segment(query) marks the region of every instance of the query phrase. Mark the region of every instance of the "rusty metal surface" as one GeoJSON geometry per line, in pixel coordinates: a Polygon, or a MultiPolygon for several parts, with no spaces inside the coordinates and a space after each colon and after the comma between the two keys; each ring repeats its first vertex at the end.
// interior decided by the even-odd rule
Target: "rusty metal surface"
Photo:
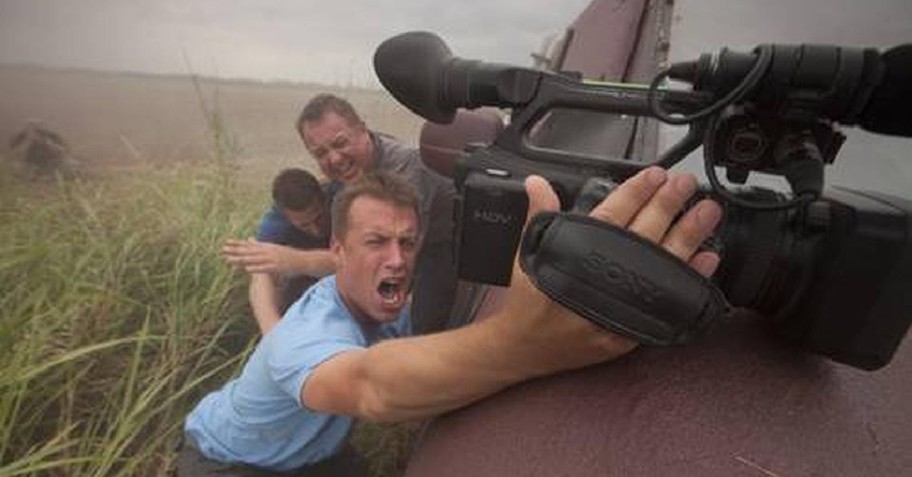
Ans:
{"type": "Polygon", "coordinates": [[[562,63],[556,66],[561,70],[582,72],[584,77],[605,80],[616,80],[624,78],[628,69],[629,59],[633,56],[640,34],[642,20],[647,0],[599,0],[591,3],[570,27],[570,44],[562,63]]]}
{"type": "Polygon", "coordinates": [[[524,384],[437,420],[429,426],[409,466],[407,476],[608,476],[698,475],[703,476],[906,476],[912,465],[912,417],[908,405],[912,396],[912,348],[906,342],[888,367],[873,373],[856,370],[801,352],[773,339],[758,316],[743,313],[713,329],[701,342],[688,347],[641,349],[618,361],[524,384]]]}
{"type": "MultiPolygon", "coordinates": [[[[647,83],[654,75],[667,52],[667,33],[672,9],[665,2],[642,0],[597,0],[592,2],[568,29],[564,39],[562,60],[555,61],[555,68],[561,71],[577,72],[587,79],[647,83]]],[[[583,110],[557,109],[536,128],[536,136],[530,140],[537,146],[608,158],[650,162],[655,161],[658,130],[655,120],[583,110]]]]}

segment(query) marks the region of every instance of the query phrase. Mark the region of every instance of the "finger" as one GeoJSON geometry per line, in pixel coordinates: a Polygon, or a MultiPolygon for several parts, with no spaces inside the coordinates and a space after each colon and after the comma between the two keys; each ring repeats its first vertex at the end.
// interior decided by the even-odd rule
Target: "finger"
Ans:
{"type": "Polygon", "coordinates": [[[702,251],[697,253],[690,259],[689,264],[692,268],[705,277],[710,277],[716,270],[720,262],[720,257],[716,252],[708,251],[702,251]]]}
{"type": "Polygon", "coordinates": [[[525,187],[529,200],[529,208],[527,217],[527,221],[539,213],[547,211],[555,211],[559,209],[560,205],[559,199],[547,180],[539,176],[531,175],[526,178],[525,183],[525,187]]]}
{"type": "Polygon", "coordinates": [[[254,254],[249,251],[241,250],[223,250],[222,255],[223,259],[230,263],[237,263],[241,262],[257,260],[254,254]]]}
{"type": "Polygon", "coordinates": [[[688,262],[701,244],[710,236],[722,217],[721,207],[716,202],[707,199],[699,202],[686,213],[672,228],[662,242],[662,246],[671,253],[688,262]]]}
{"type": "Polygon", "coordinates": [[[234,239],[229,239],[225,241],[224,247],[239,247],[243,246],[248,243],[249,239],[244,240],[234,239]]]}
{"type": "Polygon", "coordinates": [[[267,265],[261,264],[248,264],[243,267],[249,273],[268,273],[272,272],[272,268],[267,265]]]}
{"type": "Polygon", "coordinates": [[[226,255],[224,258],[227,263],[231,265],[238,266],[246,266],[248,261],[245,257],[235,256],[226,255]]]}
{"type": "Polygon", "coordinates": [[[697,182],[694,176],[690,174],[680,174],[672,175],[670,173],[666,181],[639,212],[631,222],[627,229],[655,243],[659,242],[665,235],[674,219],[679,213],[697,188],[697,182]]]}
{"type": "MultiPolygon", "coordinates": [[[[560,206],[559,199],[547,180],[542,177],[534,175],[530,175],[525,179],[524,184],[529,201],[528,211],[526,219],[526,225],[536,215],[542,212],[559,210],[560,206]]],[[[519,246],[514,257],[511,284],[511,288],[515,288],[525,286],[530,286],[525,275],[522,271],[518,261],[520,250],[519,246]]]]}
{"type": "Polygon", "coordinates": [[[222,253],[235,255],[244,253],[251,249],[251,244],[246,241],[234,240],[230,240],[225,243],[222,248],[222,253]]]}
{"type": "Polygon", "coordinates": [[[659,188],[667,180],[667,173],[663,169],[653,166],[641,171],[621,184],[599,204],[591,211],[590,216],[610,223],[619,227],[626,227],[659,188]]]}

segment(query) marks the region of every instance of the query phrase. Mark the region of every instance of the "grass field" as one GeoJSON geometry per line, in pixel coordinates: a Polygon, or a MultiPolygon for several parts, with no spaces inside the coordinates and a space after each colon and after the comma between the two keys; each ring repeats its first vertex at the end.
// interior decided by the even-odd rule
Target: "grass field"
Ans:
{"type": "MultiPolygon", "coordinates": [[[[97,73],[0,70],[0,83],[7,87],[0,97],[0,133],[9,136],[26,117],[40,116],[61,132],[84,162],[75,179],[25,179],[9,160],[0,163],[0,360],[0,477],[19,475],[99,476],[166,475],[185,415],[200,397],[236,373],[258,336],[246,299],[246,276],[227,267],[217,254],[225,238],[248,236],[268,201],[268,178],[282,166],[307,164],[291,127],[297,109],[313,87],[207,82],[196,97],[190,79],[103,75],[97,73]],[[132,97],[130,90],[143,91],[142,102],[101,106],[104,114],[75,107],[92,100],[85,95],[132,97]],[[285,124],[284,132],[271,131],[270,124],[285,124]]],[[[377,475],[398,475],[415,426],[359,426],[354,442],[371,459],[377,475]]],[[[352,91],[352,99],[382,131],[417,131],[418,123],[379,92],[352,91]]],[[[5,151],[4,158],[15,159],[15,151],[5,151]]]]}
{"type": "Polygon", "coordinates": [[[26,191],[18,184],[3,188],[3,209],[0,221],[0,286],[4,291],[0,313],[0,458],[0,475],[31,475],[40,470],[53,475],[155,475],[166,466],[184,414],[202,393],[235,372],[256,334],[247,315],[241,277],[223,265],[215,253],[224,237],[239,234],[250,227],[255,208],[243,205],[245,197],[213,171],[198,166],[144,171],[114,178],[41,184],[26,191]]]}

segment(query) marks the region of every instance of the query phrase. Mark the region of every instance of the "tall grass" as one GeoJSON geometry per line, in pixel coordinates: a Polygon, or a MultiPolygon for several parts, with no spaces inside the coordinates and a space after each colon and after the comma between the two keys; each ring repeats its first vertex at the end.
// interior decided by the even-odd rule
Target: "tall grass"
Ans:
{"type": "Polygon", "coordinates": [[[256,334],[248,315],[242,275],[230,271],[216,254],[224,238],[248,231],[261,204],[231,187],[219,166],[198,165],[160,170],[143,170],[113,179],[36,185],[4,180],[0,192],[0,450],[0,476],[29,475],[68,475],[91,476],[164,475],[185,414],[200,396],[236,372],[256,334]]]}

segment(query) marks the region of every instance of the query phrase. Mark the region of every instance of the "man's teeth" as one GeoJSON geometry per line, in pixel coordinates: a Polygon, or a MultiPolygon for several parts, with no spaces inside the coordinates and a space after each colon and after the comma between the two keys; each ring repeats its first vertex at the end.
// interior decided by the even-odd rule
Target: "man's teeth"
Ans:
{"type": "Polygon", "coordinates": [[[378,291],[384,303],[389,304],[396,304],[401,300],[400,283],[392,281],[383,281],[378,288],[378,291]]]}
{"type": "Polygon", "coordinates": [[[352,169],[352,163],[348,163],[341,166],[337,167],[337,171],[339,175],[346,176],[350,174],[352,169]]]}

